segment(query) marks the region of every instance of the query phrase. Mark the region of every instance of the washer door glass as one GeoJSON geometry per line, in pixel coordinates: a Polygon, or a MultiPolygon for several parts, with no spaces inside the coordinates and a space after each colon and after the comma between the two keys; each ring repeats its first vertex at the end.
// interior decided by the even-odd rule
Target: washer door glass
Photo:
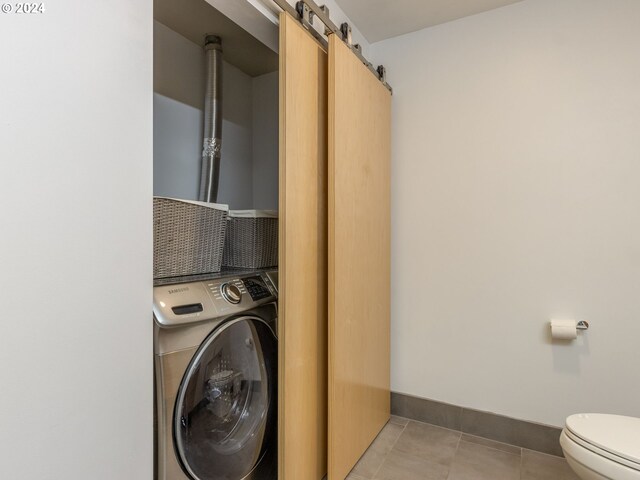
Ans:
{"type": "Polygon", "coordinates": [[[260,461],[270,441],[276,442],[276,424],[277,340],[271,328],[261,319],[250,317],[243,317],[225,323],[213,331],[197,351],[188,368],[179,389],[174,416],[174,435],[177,454],[185,471],[195,480],[240,480],[249,474],[260,461]]]}

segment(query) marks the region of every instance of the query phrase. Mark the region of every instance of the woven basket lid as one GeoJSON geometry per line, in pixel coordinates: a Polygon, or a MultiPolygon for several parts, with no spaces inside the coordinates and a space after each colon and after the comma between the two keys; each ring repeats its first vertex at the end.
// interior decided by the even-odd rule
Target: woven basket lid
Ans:
{"type": "Polygon", "coordinates": [[[208,208],[219,210],[229,211],[229,205],[225,204],[214,203],[204,202],[175,198],[158,196],[154,196],[154,200],[157,199],[171,200],[172,201],[178,202],[195,205],[208,208]]]}
{"type": "Polygon", "coordinates": [[[229,210],[229,217],[240,218],[278,218],[278,211],[274,210],[229,210]]]}

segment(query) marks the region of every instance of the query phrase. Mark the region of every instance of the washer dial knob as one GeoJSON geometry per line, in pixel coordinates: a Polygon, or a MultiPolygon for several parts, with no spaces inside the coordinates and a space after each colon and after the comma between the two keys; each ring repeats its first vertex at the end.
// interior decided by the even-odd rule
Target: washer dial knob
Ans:
{"type": "Polygon", "coordinates": [[[231,283],[226,283],[221,286],[221,291],[222,295],[229,303],[236,304],[240,303],[242,296],[240,289],[235,285],[231,283]]]}

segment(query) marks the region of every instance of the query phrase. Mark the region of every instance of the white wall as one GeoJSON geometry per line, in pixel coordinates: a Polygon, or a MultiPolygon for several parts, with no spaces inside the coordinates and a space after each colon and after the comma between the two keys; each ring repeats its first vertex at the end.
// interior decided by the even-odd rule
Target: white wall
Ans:
{"type": "MultiPolygon", "coordinates": [[[[204,91],[205,87],[205,61],[203,48],[158,22],[154,22],[154,147],[154,194],[164,196],[197,200],[200,179],[204,91]]],[[[218,201],[229,204],[233,209],[247,209],[253,207],[252,146],[253,111],[252,98],[252,78],[227,62],[223,62],[223,102],[222,149],[218,201]]]]}
{"type": "Polygon", "coordinates": [[[45,4],[46,13],[29,15],[3,14],[0,18],[0,56],[4,65],[0,95],[0,202],[2,269],[0,284],[2,303],[2,333],[0,337],[0,479],[77,480],[151,479],[153,470],[152,371],[152,208],[152,102],[152,2],[61,0],[45,4]]]}
{"type": "Polygon", "coordinates": [[[153,110],[154,126],[153,131],[154,165],[153,175],[154,179],[154,194],[160,196],[197,200],[199,192],[199,182],[201,166],[200,160],[202,149],[203,111],[160,94],[153,93],[153,110]]]}
{"type": "Polygon", "coordinates": [[[252,78],[253,94],[253,147],[252,151],[253,165],[253,198],[254,208],[278,210],[279,140],[279,92],[278,88],[279,72],[273,72],[252,78]]]}
{"type": "Polygon", "coordinates": [[[394,92],[393,105],[392,390],[558,426],[569,413],[597,411],[640,416],[640,385],[637,381],[640,331],[640,135],[640,2],[633,0],[529,0],[373,45],[375,61],[386,65],[394,92]],[[546,322],[553,317],[586,319],[593,328],[570,346],[549,343],[546,322]]]}
{"type": "Polygon", "coordinates": [[[279,47],[279,31],[276,25],[275,17],[272,13],[261,0],[246,0],[242,1],[232,0],[205,0],[211,5],[224,15],[264,44],[272,50],[277,52],[279,47]]]}

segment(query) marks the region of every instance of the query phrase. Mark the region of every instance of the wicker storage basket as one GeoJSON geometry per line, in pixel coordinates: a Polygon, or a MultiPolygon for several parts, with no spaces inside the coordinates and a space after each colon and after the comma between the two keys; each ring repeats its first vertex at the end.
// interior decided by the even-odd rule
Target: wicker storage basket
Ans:
{"type": "Polygon", "coordinates": [[[219,272],[221,268],[228,211],[228,205],[188,201],[161,197],[155,197],[153,206],[154,220],[154,278],[161,278],[215,272],[219,272]]]}
{"type": "Polygon", "coordinates": [[[278,215],[276,211],[245,210],[233,210],[229,213],[223,260],[224,267],[251,268],[263,268],[277,266],[278,262],[278,215]]]}

